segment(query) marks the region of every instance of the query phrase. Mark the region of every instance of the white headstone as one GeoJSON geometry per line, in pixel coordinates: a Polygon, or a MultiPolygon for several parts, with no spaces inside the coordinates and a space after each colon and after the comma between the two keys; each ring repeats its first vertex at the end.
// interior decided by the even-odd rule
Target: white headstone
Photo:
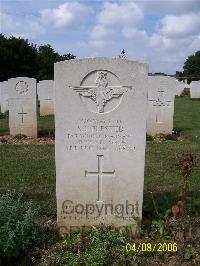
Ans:
{"type": "Polygon", "coordinates": [[[190,89],[190,84],[188,84],[188,80],[186,78],[184,81],[185,86],[184,87],[188,89],[190,89]]]}
{"type": "Polygon", "coordinates": [[[176,86],[176,81],[173,77],[163,76],[148,76],[148,100],[147,123],[147,133],[152,136],[160,133],[165,134],[172,134],[173,125],[174,105],[175,93],[174,93],[176,86]]]}
{"type": "Polygon", "coordinates": [[[42,80],[44,81],[40,81],[37,86],[38,96],[40,103],[40,116],[43,116],[50,115],[54,114],[54,81],[52,80],[42,80]]]}
{"type": "Polygon", "coordinates": [[[37,137],[37,116],[36,93],[36,80],[32,78],[22,77],[13,78],[8,80],[9,94],[9,121],[10,135],[23,134],[27,136],[37,137]]]}
{"type": "Polygon", "coordinates": [[[185,86],[185,84],[182,80],[181,82],[177,80],[176,80],[175,95],[180,96],[184,90],[185,86]]]}
{"type": "Polygon", "coordinates": [[[55,63],[55,118],[56,140],[56,170],[57,216],[59,229],[64,233],[72,228],[82,225],[90,226],[101,223],[112,224],[118,227],[133,223],[132,216],[142,216],[143,187],[145,152],[146,113],[147,78],[148,65],[123,59],[95,58],[87,59],[73,60],[55,63]]]}
{"type": "Polygon", "coordinates": [[[0,111],[3,113],[9,110],[9,100],[8,85],[8,81],[3,81],[5,82],[0,82],[0,111]]]}
{"type": "Polygon", "coordinates": [[[192,81],[190,84],[190,98],[200,98],[200,81],[192,81]]]}

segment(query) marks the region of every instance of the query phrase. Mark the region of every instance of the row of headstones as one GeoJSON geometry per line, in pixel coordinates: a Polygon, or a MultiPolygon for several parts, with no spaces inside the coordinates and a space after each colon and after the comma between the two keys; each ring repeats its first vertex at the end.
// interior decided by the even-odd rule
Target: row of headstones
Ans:
{"type": "MultiPolygon", "coordinates": [[[[33,81],[33,90],[36,90],[37,95],[37,99],[39,103],[40,109],[40,116],[53,115],[54,113],[54,81],[52,80],[44,80],[37,83],[35,79],[31,79],[27,78],[23,77],[18,77],[20,78],[14,78],[16,79],[16,83],[18,83],[22,85],[23,80],[24,81],[24,86],[29,86],[28,85],[30,79],[30,83],[31,85],[31,80],[33,81]],[[25,84],[26,82],[28,84],[26,85],[25,84]]],[[[4,113],[9,110],[9,97],[10,99],[9,92],[9,88],[14,84],[10,81],[14,79],[9,79],[8,81],[0,82],[0,110],[3,114],[4,113]]],[[[12,94],[12,89],[11,92],[12,94]]]]}
{"type": "MultiPolygon", "coordinates": [[[[1,98],[0,96],[1,111],[4,112],[9,109],[9,126],[11,135],[22,134],[29,136],[37,137],[37,99],[39,99],[40,105],[40,115],[43,116],[51,114],[54,114],[54,81],[48,80],[40,81],[37,85],[35,79],[33,79],[22,77],[14,78],[0,83],[0,88],[1,98]]],[[[166,134],[171,134],[173,127],[174,101],[175,95],[180,95],[183,91],[186,83],[180,82],[171,77],[160,76],[148,76],[148,93],[147,100],[148,98],[147,113],[147,132],[149,135],[153,135],[161,133],[166,134]]],[[[193,93],[196,97],[200,97],[200,82],[191,82],[191,91],[195,91],[197,93],[193,93]]]]}
{"type": "Polygon", "coordinates": [[[54,80],[46,80],[36,83],[36,80],[32,78],[22,77],[16,77],[0,83],[0,112],[4,113],[9,110],[9,123],[10,135],[23,134],[27,136],[37,137],[37,118],[39,112],[40,116],[44,116],[54,114],[54,80]],[[40,107],[38,113],[38,102],[40,107]]]}

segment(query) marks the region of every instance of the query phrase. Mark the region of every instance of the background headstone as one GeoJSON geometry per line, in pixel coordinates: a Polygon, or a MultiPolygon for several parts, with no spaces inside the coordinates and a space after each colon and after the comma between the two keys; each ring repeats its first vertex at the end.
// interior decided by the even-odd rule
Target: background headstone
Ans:
{"type": "Polygon", "coordinates": [[[150,135],[154,135],[162,133],[163,134],[171,134],[173,129],[174,102],[175,96],[174,90],[176,90],[177,82],[173,77],[163,76],[148,76],[148,97],[147,120],[147,133],[150,135]]]}
{"type": "Polygon", "coordinates": [[[187,89],[190,89],[190,84],[188,84],[188,80],[186,79],[184,80],[185,86],[183,86],[187,89]]]}
{"type": "Polygon", "coordinates": [[[36,80],[32,78],[22,77],[13,78],[8,80],[9,94],[9,121],[10,135],[23,134],[27,136],[37,137],[37,115],[36,92],[36,80]]]}
{"type": "Polygon", "coordinates": [[[175,91],[176,89],[175,95],[180,96],[184,90],[185,86],[185,83],[182,81],[180,81],[176,80],[176,84],[175,91]]]}
{"type": "Polygon", "coordinates": [[[3,81],[5,82],[0,82],[0,111],[3,113],[9,110],[9,100],[8,85],[8,81],[3,81]]]}
{"type": "Polygon", "coordinates": [[[192,81],[190,84],[190,98],[200,98],[200,81],[192,81]]]}
{"type": "Polygon", "coordinates": [[[40,116],[53,115],[54,113],[54,81],[52,80],[42,80],[44,81],[40,81],[37,86],[38,98],[40,102],[40,116]]]}
{"type": "Polygon", "coordinates": [[[77,226],[84,225],[88,226],[102,223],[123,226],[133,222],[132,216],[141,216],[142,212],[144,167],[145,157],[146,121],[146,104],[148,69],[147,64],[122,59],[93,58],[87,59],[73,60],[55,63],[55,118],[56,140],[56,176],[57,210],[58,226],[63,233],[77,226]]]}

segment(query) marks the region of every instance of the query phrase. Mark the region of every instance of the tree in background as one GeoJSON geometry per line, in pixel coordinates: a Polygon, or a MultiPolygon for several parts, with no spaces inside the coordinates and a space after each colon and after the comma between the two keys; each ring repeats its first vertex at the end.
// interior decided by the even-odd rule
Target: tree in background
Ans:
{"type": "Polygon", "coordinates": [[[68,53],[69,54],[60,55],[48,44],[37,47],[37,45],[30,43],[22,38],[18,38],[12,37],[7,38],[2,34],[0,34],[0,81],[6,80],[10,78],[24,76],[32,78],[36,78],[37,80],[52,79],[54,78],[54,63],[61,61],[73,59],[76,57],[72,54],[68,53]]]}
{"type": "Polygon", "coordinates": [[[189,78],[188,81],[195,80],[200,80],[200,51],[197,51],[196,53],[188,57],[185,62],[183,68],[184,69],[183,72],[178,72],[177,70],[176,74],[177,76],[182,77],[191,77],[191,79],[189,78]]]}
{"type": "Polygon", "coordinates": [[[0,34],[0,79],[1,81],[6,80],[10,78],[19,76],[36,77],[37,71],[37,50],[36,45],[28,43],[28,40],[25,40],[21,38],[17,38],[13,37],[7,38],[4,35],[0,34]]]}
{"type": "Polygon", "coordinates": [[[197,77],[197,79],[200,79],[200,51],[197,51],[196,53],[188,57],[185,62],[183,67],[184,71],[183,70],[183,75],[190,77],[197,77]]]}
{"type": "Polygon", "coordinates": [[[38,66],[37,79],[40,80],[50,79],[54,79],[54,63],[61,61],[73,59],[76,57],[74,55],[69,53],[69,54],[60,55],[56,52],[54,50],[48,43],[47,45],[43,45],[39,46],[38,51],[38,66]]]}
{"type": "Polygon", "coordinates": [[[53,48],[48,44],[47,45],[43,45],[39,46],[38,51],[38,59],[37,57],[38,64],[37,80],[53,79],[54,75],[54,63],[59,61],[60,56],[59,55],[59,54],[55,52],[53,48]]]}

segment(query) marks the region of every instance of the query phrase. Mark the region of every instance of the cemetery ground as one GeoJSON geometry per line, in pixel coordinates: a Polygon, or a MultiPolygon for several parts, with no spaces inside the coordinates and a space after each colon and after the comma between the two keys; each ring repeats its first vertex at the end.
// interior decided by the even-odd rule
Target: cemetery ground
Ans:
{"type": "Polygon", "coordinates": [[[200,101],[187,98],[177,97],[175,103],[174,129],[180,134],[177,141],[177,136],[159,137],[153,139],[149,137],[147,142],[146,153],[144,189],[143,218],[141,236],[135,241],[128,232],[120,234],[114,229],[101,227],[97,230],[93,229],[89,232],[75,232],[63,240],[58,234],[56,228],[55,168],[54,147],[52,138],[54,129],[54,116],[39,117],[39,133],[40,141],[28,145],[24,144],[19,145],[15,143],[27,143],[27,139],[20,136],[10,140],[6,136],[8,132],[8,118],[0,118],[0,190],[1,196],[0,205],[0,223],[10,215],[8,227],[13,223],[17,223],[17,218],[10,214],[8,207],[20,218],[24,216],[24,232],[8,232],[7,237],[3,234],[6,228],[0,227],[0,252],[2,257],[3,247],[7,246],[7,250],[12,249],[13,255],[9,253],[10,260],[3,258],[0,261],[6,265],[171,265],[200,265],[200,146],[200,101]],[[183,178],[176,164],[176,155],[184,154],[196,154],[196,162],[189,178],[190,188],[189,197],[187,201],[187,210],[183,215],[183,209],[177,209],[177,193],[183,185],[183,178]],[[179,251],[175,252],[142,250],[138,248],[140,243],[176,243],[179,251]],[[30,226],[25,224],[27,220],[30,225],[36,208],[37,210],[35,221],[39,231],[39,235],[35,233],[32,238],[30,226]],[[17,201],[14,195],[18,192],[22,194],[21,202],[33,201],[27,210],[23,211],[24,206],[19,207],[20,200],[17,201]],[[136,250],[126,251],[128,241],[130,244],[136,243],[136,250]],[[51,141],[44,144],[42,142],[44,137],[48,137],[51,141]],[[167,210],[172,209],[172,215],[165,216],[167,210]],[[169,224],[166,217],[174,218],[169,224]],[[18,249],[21,242],[23,247],[18,253],[18,249]],[[7,190],[14,191],[10,194],[5,194],[7,190]],[[27,244],[32,241],[35,246],[27,244]],[[23,248],[27,251],[23,254],[23,248]],[[19,243],[14,246],[14,242],[19,243]]]}

